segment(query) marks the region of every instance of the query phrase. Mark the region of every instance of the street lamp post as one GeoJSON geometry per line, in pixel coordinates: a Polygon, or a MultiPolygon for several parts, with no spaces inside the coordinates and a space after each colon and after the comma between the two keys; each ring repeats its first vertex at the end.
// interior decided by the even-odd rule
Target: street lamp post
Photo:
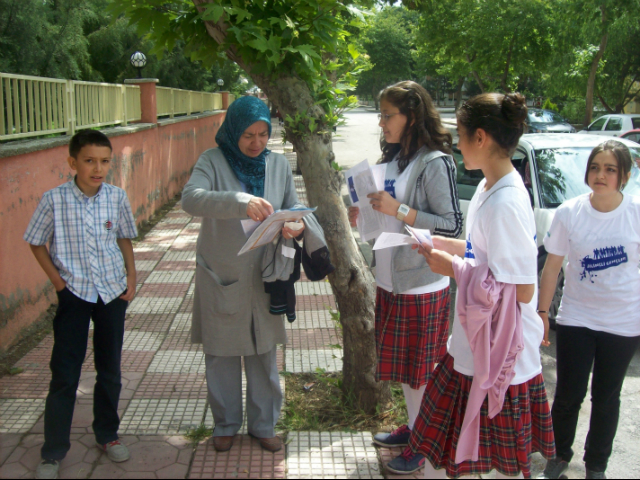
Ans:
{"type": "Polygon", "coordinates": [[[142,78],[141,71],[146,65],[147,61],[146,57],[142,52],[136,51],[130,58],[130,62],[133,67],[137,69],[138,73],[138,78],[142,78]]]}
{"type": "Polygon", "coordinates": [[[224,85],[224,80],[220,78],[220,79],[217,80],[218,90],[220,91],[224,85]]]}

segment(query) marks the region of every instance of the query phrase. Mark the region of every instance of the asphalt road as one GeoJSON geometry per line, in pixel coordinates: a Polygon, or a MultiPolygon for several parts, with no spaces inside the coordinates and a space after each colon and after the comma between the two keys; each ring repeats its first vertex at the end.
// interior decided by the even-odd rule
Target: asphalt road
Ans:
{"type": "MultiPolygon", "coordinates": [[[[612,455],[607,473],[608,478],[640,478],[640,349],[633,360],[626,377],[622,392],[620,421],[612,455]]],[[[373,108],[361,107],[346,113],[346,125],[338,128],[333,145],[337,163],[344,168],[349,168],[366,159],[373,165],[380,159],[380,149],[379,145],[380,131],[378,125],[377,112],[373,108]]],[[[585,472],[582,460],[586,435],[588,431],[591,408],[590,398],[588,395],[583,404],[579,419],[576,438],[573,448],[575,455],[568,472],[568,478],[584,478],[585,472]]],[[[544,376],[550,401],[554,397],[557,378],[556,374],[555,333],[551,332],[552,347],[541,349],[544,376]]],[[[533,458],[535,472],[539,472],[544,466],[544,461],[537,453],[533,458]]],[[[441,112],[443,120],[451,120],[456,116],[450,111],[441,112]]],[[[347,195],[346,188],[343,193],[347,195]]]]}
{"type": "MultiPolygon", "coordinates": [[[[348,169],[366,159],[372,164],[377,163],[381,156],[380,146],[381,130],[378,124],[377,112],[371,107],[360,107],[345,113],[346,125],[339,127],[333,139],[333,147],[337,163],[344,168],[348,169]]],[[[445,126],[452,126],[451,120],[455,120],[455,114],[450,109],[441,112],[442,119],[446,121],[445,126]]],[[[455,131],[451,127],[450,131],[455,135],[455,131]]],[[[455,143],[458,138],[453,138],[455,143]]]]}

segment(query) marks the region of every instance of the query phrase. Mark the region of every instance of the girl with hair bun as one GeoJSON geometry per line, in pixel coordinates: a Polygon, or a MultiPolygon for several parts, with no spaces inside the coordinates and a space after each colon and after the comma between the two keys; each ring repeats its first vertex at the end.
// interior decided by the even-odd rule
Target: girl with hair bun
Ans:
{"type": "Polygon", "coordinates": [[[538,451],[547,459],[555,458],[555,447],[550,410],[543,378],[539,349],[544,333],[544,326],[537,314],[537,260],[536,229],[528,193],[520,176],[511,163],[511,158],[524,131],[527,114],[525,99],[519,94],[486,93],[469,99],[457,112],[459,143],[466,169],[481,169],[485,177],[479,185],[469,206],[465,240],[433,236],[433,248],[424,244],[419,249],[433,272],[456,278],[458,287],[453,331],[448,346],[448,351],[434,371],[427,386],[408,448],[388,465],[389,470],[402,473],[411,453],[426,456],[424,478],[456,478],[466,475],[484,475],[495,469],[499,478],[512,477],[529,478],[531,474],[531,453],[538,451]]]}
{"type": "MultiPolygon", "coordinates": [[[[383,131],[381,163],[386,164],[385,190],[368,196],[374,209],[385,214],[386,232],[404,233],[406,225],[429,230],[434,233],[456,239],[462,232],[463,220],[458,201],[455,164],[451,152],[452,135],[442,126],[439,114],[426,90],[415,82],[405,81],[385,88],[380,95],[380,126],[383,131]]],[[[436,364],[446,352],[446,344],[449,331],[450,278],[434,273],[410,248],[396,248],[375,251],[377,286],[375,328],[378,359],[376,381],[396,381],[402,384],[407,406],[408,423],[389,433],[379,433],[374,438],[375,444],[386,447],[405,447],[408,443],[426,384],[436,364]]],[[[359,212],[358,207],[350,207],[350,222],[354,227],[359,212]]],[[[425,462],[421,455],[412,457],[413,465],[425,462]]]]}

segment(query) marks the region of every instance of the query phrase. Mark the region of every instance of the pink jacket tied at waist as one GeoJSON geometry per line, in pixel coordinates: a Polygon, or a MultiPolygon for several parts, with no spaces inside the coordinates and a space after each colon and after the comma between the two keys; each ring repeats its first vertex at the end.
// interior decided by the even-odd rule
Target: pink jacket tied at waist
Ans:
{"type": "Polygon", "coordinates": [[[514,370],[518,356],[524,349],[523,330],[520,307],[516,299],[516,285],[497,282],[486,263],[475,267],[456,256],[453,265],[457,287],[457,295],[456,306],[460,323],[466,333],[473,356],[474,366],[474,376],[456,452],[455,462],[460,463],[467,460],[478,461],[478,455],[480,424],[480,414],[484,399],[488,395],[489,418],[494,418],[502,409],[505,395],[515,374],[514,370]]]}

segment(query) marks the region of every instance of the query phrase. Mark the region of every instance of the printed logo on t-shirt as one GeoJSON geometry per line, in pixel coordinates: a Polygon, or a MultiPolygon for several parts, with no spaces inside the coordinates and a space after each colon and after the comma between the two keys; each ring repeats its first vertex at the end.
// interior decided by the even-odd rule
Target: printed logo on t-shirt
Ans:
{"type": "Polygon", "coordinates": [[[628,257],[623,245],[616,247],[606,247],[593,250],[593,258],[589,255],[585,256],[581,261],[581,266],[584,268],[580,278],[581,281],[589,275],[589,280],[594,284],[593,277],[598,277],[594,272],[605,270],[628,262],[628,257]]]}
{"type": "Polygon", "coordinates": [[[474,259],[475,259],[475,255],[471,241],[471,238],[469,233],[466,243],[465,258],[474,259]]]}
{"type": "Polygon", "coordinates": [[[396,198],[396,193],[395,186],[396,182],[395,178],[390,180],[385,180],[385,191],[386,191],[394,198],[396,198]]]}

